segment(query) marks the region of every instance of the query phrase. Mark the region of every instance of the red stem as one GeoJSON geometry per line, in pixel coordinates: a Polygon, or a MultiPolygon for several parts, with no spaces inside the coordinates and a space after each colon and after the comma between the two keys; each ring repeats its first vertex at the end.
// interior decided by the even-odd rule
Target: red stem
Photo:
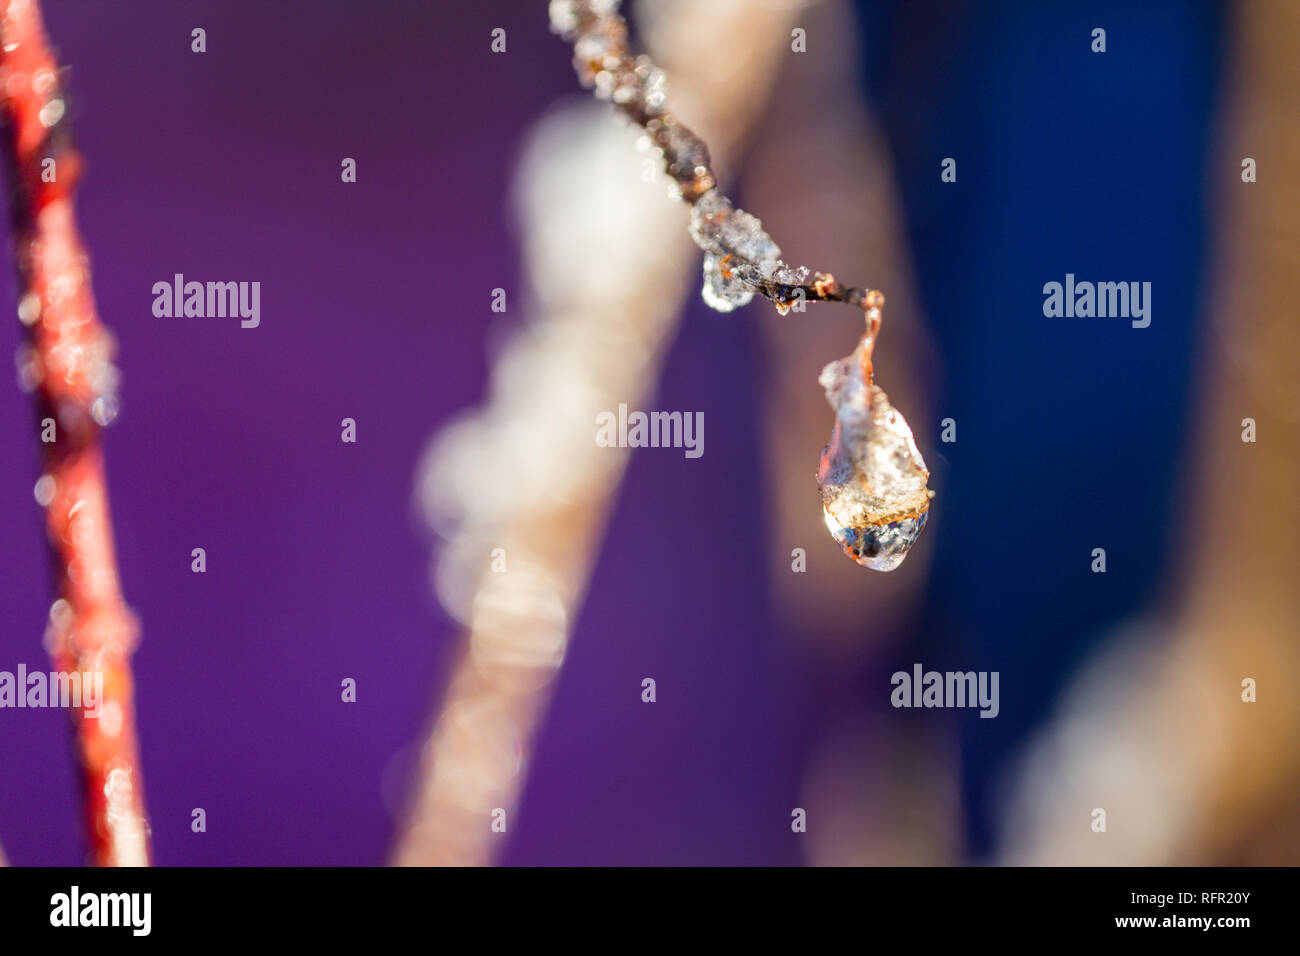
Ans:
{"type": "Polygon", "coordinates": [[[71,144],[66,102],[56,61],[47,44],[37,0],[8,0],[0,6],[0,109],[7,124],[12,214],[22,294],[18,310],[29,339],[21,357],[21,376],[36,392],[39,418],[55,422],[54,440],[43,443],[43,474],[37,485],[37,500],[46,508],[47,528],[55,561],[59,596],[51,609],[47,643],[57,671],[103,675],[102,702],[98,717],[87,717],[80,706],[72,711],[84,781],[92,862],[102,866],[149,864],[149,826],[145,816],[129,657],[137,641],[137,625],[120,591],[99,429],[116,415],[114,341],[98,319],[91,289],[87,255],[76,228],[73,194],[81,163],[71,144]]]}

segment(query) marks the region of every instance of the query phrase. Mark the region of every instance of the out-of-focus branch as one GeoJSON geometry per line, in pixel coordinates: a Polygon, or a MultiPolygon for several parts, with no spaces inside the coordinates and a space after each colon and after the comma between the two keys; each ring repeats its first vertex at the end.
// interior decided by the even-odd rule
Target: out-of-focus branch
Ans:
{"type": "Polygon", "coordinates": [[[36,0],[8,0],[0,20],[0,105],[8,131],[6,155],[11,179],[11,201],[17,263],[22,291],[18,311],[29,338],[19,356],[20,379],[36,393],[40,419],[53,419],[55,440],[43,442],[43,473],[36,485],[36,498],[44,508],[56,566],[59,596],[51,609],[46,641],[58,671],[103,676],[99,716],[72,711],[84,779],[91,857],[98,865],[148,865],[149,845],[134,715],[130,655],[137,641],[137,623],[124,602],[119,583],[99,430],[116,416],[117,371],[112,363],[114,340],[96,317],[86,253],[76,228],[72,194],[80,172],[80,159],[71,146],[68,112],[57,63],[46,42],[36,0]]]}
{"type": "Polygon", "coordinates": [[[1300,704],[1292,690],[1300,681],[1300,606],[1294,584],[1300,574],[1300,504],[1294,492],[1294,465],[1300,457],[1300,393],[1296,389],[1294,284],[1300,265],[1300,236],[1295,217],[1300,192],[1292,172],[1300,163],[1300,8],[1288,0],[1261,0],[1231,6],[1234,42],[1229,63],[1229,90],[1220,113],[1223,146],[1212,153],[1217,257],[1196,426],[1197,464],[1177,550],[1185,556],[1169,611],[1130,629],[1078,684],[1053,726],[1031,749],[1006,821],[1003,860],[1023,865],[1269,865],[1293,863],[1300,841],[1295,794],[1300,775],[1300,704]],[[1242,520],[1206,544],[1207,516],[1265,503],[1263,520],[1242,520]],[[1094,806],[1106,809],[1109,830],[1092,833],[1087,815],[1094,806]],[[1242,182],[1240,164],[1246,156],[1258,162],[1259,182],[1242,182]],[[1243,418],[1255,421],[1257,441],[1243,442],[1243,418]],[[1258,682],[1258,699],[1243,700],[1245,678],[1258,682]]]}
{"type": "MultiPolygon", "coordinates": [[[[681,207],[663,200],[662,176],[643,178],[630,134],[601,110],[583,104],[553,112],[540,122],[520,164],[517,187],[530,312],[494,364],[489,400],[439,433],[421,470],[419,495],[431,522],[446,540],[436,563],[436,586],[443,605],[467,630],[436,720],[422,751],[415,800],[398,840],[393,860],[402,866],[489,863],[517,824],[514,810],[552,682],[565,657],[569,635],[628,455],[626,449],[597,447],[594,428],[599,411],[642,401],[656,381],[663,351],[673,335],[693,254],[684,234],[681,207]],[[493,828],[496,809],[504,810],[505,833],[493,828]],[[491,567],[493,549],[499,549],[503,565],[491,567]]],[[[789,29],[788,14],[776,9],[663,1],[640,5],[645,32],[672,57],[677,92],[725,159],[767,98],[766,84],[789,29]],[[725,112],[708,111],[715,101],[738,104],[725,112]],[[721,49],[709,39],[720,33],[730,39],[721,49]]]]}

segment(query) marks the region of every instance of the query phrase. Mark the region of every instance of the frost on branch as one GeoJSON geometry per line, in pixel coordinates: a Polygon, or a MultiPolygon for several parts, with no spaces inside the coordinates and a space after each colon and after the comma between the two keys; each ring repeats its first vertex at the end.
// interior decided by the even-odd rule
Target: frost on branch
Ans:
{"type": "Polygon", "coordinates": [[[781,250],[763,229],[760,221],[749,213],[735,209],[727,198],[714,189],[707,192],[695,202],[691,210],[690,233],[697,245],[705,252],[703,299],[717,311],[727,312],[749,303],[756,290],[768,295],[784,315],[800,296],[796,289],[808,281],[811,272],[805,267],[790,267],[780,258],[781,250]]]}
{"type": "Polygon", "coordinates": [[[798,301],[840,301],[863,307],[867,290],[840,286],[832,276],[781,262],[779,248],[762,229],[758,218],[735,208],[718,190],[707,145],[668,111],[666,75],[645,56],[633,56],[627,44],[627,25],[617,11],[617,0],[552,0],[550,7],[551,29],[574,44],[574,66],[581,82],[646,131],[652,148],[660,155],[680,197],[693,206],[691,234],[705,253],[703,296],[711,306],[725,312],[749,302],[756,293],[770,299],[784,315],[798,301]]]}

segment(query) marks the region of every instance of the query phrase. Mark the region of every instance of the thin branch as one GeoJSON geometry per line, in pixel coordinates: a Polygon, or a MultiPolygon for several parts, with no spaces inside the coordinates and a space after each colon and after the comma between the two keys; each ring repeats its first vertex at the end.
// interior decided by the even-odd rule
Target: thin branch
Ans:
{"type": "Polygon", "coordinates": [[[7,0],[0,23],[0,110],[5,120],[17,265],[22,291],[18,312],[28,336],[19,360],[21,381],[35,392],[39,419],[53,421],[55,440],[43,442],[43,473],[36,485],[37,500],[45,509],[60,595],[51,608],[46,640],[57,670],[103,676],[100,715],[90,718],[80,707],[72,711],[83,774],[91,856],[97,865],[148,865],[149,828],[146,820],[134,712],[130,655],[137,642],[138,627],[120,591],[99,429],[116,417],[117,371],[112,363],[115,341],[97,318],[86,254],[76,227],[72,196],[82,164],[71,143],[67,104],[57,63],[47,44],[37,0],[7,0]]]}
{"type": "Polygon", "coordinates": [[[552,0],[550,11],[552,30],[574,44],[574,66],[582,83],[645,130],[651,144],[662,156],[668,176],[675,182],[680,197],[692,206],[692,237],[705,252],[706,300],[725,311],[745,303],[755,292],[772,301],[784,315],[799,301],[843,302],[860,308],[866,313],[872,340],[878,328],[883,297],[879,292],[841,284],[830,274],[789,266],[779,259],[780,251],[755,217],[733,206],[718,188],[707,145],[667,109],[666,74],[645,55],[634,55],[629,47],[627,23],[619,13],[617,0],[552,0]]]}

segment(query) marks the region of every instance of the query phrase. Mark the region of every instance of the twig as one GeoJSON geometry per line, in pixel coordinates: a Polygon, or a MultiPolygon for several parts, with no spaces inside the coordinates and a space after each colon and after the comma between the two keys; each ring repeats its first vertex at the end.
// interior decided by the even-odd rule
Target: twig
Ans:
{"type": "Polygon", "coordinates": [[[37,0],[7,0],[0,23],[0,107],[7,125],[12,217],[22,294],[18,310],[29,337],[20,354],[20,377],[36,394],[39,419],[53,419],[55,440],[43,443],[44,471],[36,487],[37,501],[46,508],[47,530],[55,558],[59,597],[51,609],[46,641],[58,671],[103,675],[102,703],[97,718],[72,710],[84,780],[92,861],[99,865],[148,865],[149,831],[144,809],[129,657],[137,641],[137,625],[120,592],[99,430],[116,416],[117,372],[112,363],[115,341],[96,316],[86,253],[76,228],[72,197],[82,164],[71,143],[67,104],[56,60],[47,45],[37,0]]]}
{"type": "Polygon", "coordinates": [[[552,0],[550,11],[552,30],[574,44],[574,65],[581,82],[645,130],[653,147],[661,153],[667,173],[675,183],[680,197],[692,206],[692,237],[706,253],[705,272],[715,288],[705,290],[711,305],[727,310],[749,300],[740,301],[740,290],[770,299],[783,314],[800,301],[843,302],[876,314],[868,317],[873,339],[879,323],[879,307],[884,302],[880,293],[838,283],[831,274],[790,267],[779,259],[780,251],[754,217],[734,207],[718,188],[707,145],[667,109],[666,74],[645,55],[633,55],[628,45],[627,23],[619,13],[617,0],[552,0]]]}

